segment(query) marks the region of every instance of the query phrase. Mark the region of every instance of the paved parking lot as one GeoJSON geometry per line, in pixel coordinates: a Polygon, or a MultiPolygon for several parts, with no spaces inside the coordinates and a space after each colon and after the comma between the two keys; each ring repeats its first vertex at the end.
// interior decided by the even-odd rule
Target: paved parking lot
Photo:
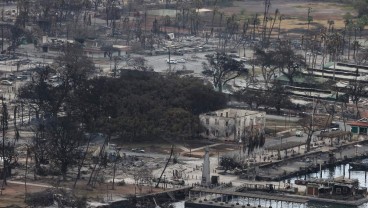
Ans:
{"type": "MultiPolygon", "coordinates": [[[[202,62],[206,62],[207,64],[207,60],[205,56],[206,53],[198,53],[194,54],[186,54],[182,56],[171,55],[170,60],[174,59],[176,60],[181,59],[185,59],[187,63],[183,63],[171,64],[171,69],[173,71],[177,71],[185,69],[188,70],[193,70],[195,75],[201,75],[202,69],[203,71],[202,62]]],[[[170,70],[170,65],[166,62],[169,57],[168,55],[160,55],[158,56],[146,56],[145,58],[147,61],[147,65],[152,66],[156,72],[164,72],[170,70]]]]}

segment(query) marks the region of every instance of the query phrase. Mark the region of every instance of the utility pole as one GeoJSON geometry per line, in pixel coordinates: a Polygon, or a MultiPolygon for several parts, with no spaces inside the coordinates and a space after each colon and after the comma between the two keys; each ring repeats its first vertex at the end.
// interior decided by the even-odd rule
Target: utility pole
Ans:
{"type": "Polygon", "coordinates": [[[7,167],[5,157],[5,118],[5,110],[4,97],[1,97],[2,105],[2,138],[3,142],[2,147],[2,151],[3,169],[2,173],[3,175],[3,185],[7,185],[6,176],[7,178],[7,167]]]}
{"type": "Polygon", "coordinates": [[[2,37],[1,42],[1,52],[4,51],[4,40],[3,35],[4,37],[3,33],[3,29],[4,25],[2,23],[1,26],[1,39],[2,37]]]}

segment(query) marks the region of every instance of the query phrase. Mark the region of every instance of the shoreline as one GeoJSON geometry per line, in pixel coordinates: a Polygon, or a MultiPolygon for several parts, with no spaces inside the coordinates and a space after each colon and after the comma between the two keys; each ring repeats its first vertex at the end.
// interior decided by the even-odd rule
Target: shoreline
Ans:
{"type": "MultiPolygon", "coordinates": [[[[328,161],[324,161],[323,163],[316,163],[307,167],[301,167],[296,171],[289,172],[286,174],[274,174],[278,176],[268,176],[256,175],[256,181],[273,181],[277,182],[289,179],[293,177],[302,176],[307,174],[319,172],[319,171],[339,165],[362,159],[368,158],[368,152],[363,152],[365,153],[360,153],[356,155],[346,155],[342,158],[337,159],[332,163],[328,163],[328,161]]],[[[259,169],[265,169],[270,168],[273,166],[281,165],[278,167],[281,168],[289,162],[294,162],[298,160],[302,159],[306,157],[314,157],[318,156],[322,154],[334,153],[338,153],[342,149],[350,148],[354,148],[354,145],[361,144],[368,144],[368,140],[364,140],[362,141],[358,141],[342,145],[338,147],[333,148],[328,151],[324,151],[320,150],[288,157],[282,160],[264,164],[259,165],[259,169]]],[[[246,175],[240,176],[240,179],[244,179],[246,175]]]]}

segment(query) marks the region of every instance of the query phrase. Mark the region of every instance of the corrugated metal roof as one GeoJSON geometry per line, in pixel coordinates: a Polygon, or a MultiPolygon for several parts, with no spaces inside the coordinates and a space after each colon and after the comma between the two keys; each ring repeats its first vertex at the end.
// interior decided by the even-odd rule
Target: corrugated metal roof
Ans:
{"type": "Polygon", "coordinates": [[[354,122],[348,122],[347,124],[351,126],[367,127],[368,127],[368,122],[362,122],[356,121],[354,122]]]}

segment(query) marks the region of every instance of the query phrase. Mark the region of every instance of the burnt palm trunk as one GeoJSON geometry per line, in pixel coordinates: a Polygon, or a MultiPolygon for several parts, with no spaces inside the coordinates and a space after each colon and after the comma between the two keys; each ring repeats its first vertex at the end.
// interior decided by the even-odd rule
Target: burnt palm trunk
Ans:
{"type": "Polygon", "coordinates": [[[75,189],[76,186],[78,181],[80,178],[81,168],[83,167],[84,163],[85,160],[89,149],[91,138],[92,134],[91,134],[88,141],[87,146],[82,159],[80,164],[78,168],[77,175],[76,179],[75,180],[73,185],[73,189],[75,189]]]}

